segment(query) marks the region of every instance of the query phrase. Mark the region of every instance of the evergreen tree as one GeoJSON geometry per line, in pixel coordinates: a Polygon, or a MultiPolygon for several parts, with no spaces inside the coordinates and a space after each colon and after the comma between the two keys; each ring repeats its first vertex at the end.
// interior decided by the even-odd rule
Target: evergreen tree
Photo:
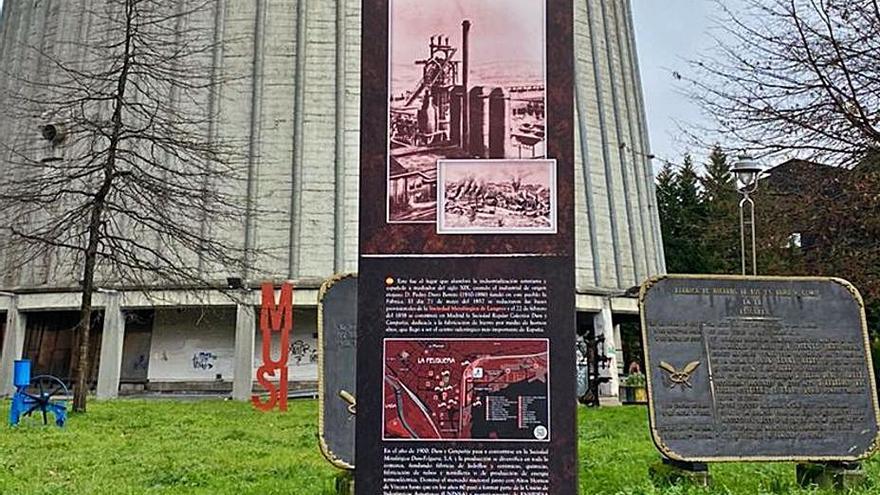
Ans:
{"type": "Polygon", "coordinates": [[[678,234],[681,262],[678,268],[681,273],[706,273],[710,271],[709,260],[709,252],[704,238],[708,227],[709,219],[700,188],[700,179],[690,154],[686,154],[681,169],[677,172],[676,181],[677,197],[680,210],[680,229],[678,234]]]}
{"type": "Polygon", "coordinates": [[[707,256],[707,268],[709,273],[740,273],[740,257],[738,205],[739,198],[735,189],[734,178],[726,155],[717,143],[711,151],[704,176],[701,178],[702,194],[701,198],[707,218],[704,240],[707,256]]]}
{"type": "Polygon", "coordinates": [[[699,185],[700,181],[691,156],[687,153],[682,167],[676,171],[667,163],[658,175],[657,191],[667,268],[670,273],[705,273],[708,267],[708,255],[703,239],[707,226],[707,217],[699,185]]]}
{"type": "Polygon", "coordinates": [[[678,243],[677,238],[680,221],[680,210],[677,198],[677,188],[676,173],[669,162],[666,162],[657,175],[656,193],[665,255],[668,271],[675,272],[672,266],[678,266],[678,243]]]}
{"type": "MultiPolygon", "coordinates": [[[[683,213],[692,220],[697,218],[702,210],[701,195],[699,188],[700,180],[695,168],[691,155],[689,153],[684,156],[684,161],[682,166],[676,175],[676,191],[681,208],[683,213]]],[[[695,224],[690,228],[697,228],[695,224]]]]}
{"type": "Polygon", "coordinates": [[[709,156],[705,174],[701,179],[701,183],[703,187],[703,199],[709,203],[719,200],[736,196],[733,184],[733,175],[727,160],[727,156],[717,143],[713,148],[709,156]]]}

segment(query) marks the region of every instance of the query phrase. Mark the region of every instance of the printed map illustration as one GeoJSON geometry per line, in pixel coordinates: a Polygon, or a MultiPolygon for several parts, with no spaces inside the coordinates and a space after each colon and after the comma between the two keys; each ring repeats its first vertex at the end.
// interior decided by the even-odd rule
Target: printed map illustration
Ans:
{"type": "Polygon", "coordinates": [[[384,407],[383,411],[384,435],[385,440],[516,440],[549,441],[549,345],[547,339],[385,339],[384,407]]]}

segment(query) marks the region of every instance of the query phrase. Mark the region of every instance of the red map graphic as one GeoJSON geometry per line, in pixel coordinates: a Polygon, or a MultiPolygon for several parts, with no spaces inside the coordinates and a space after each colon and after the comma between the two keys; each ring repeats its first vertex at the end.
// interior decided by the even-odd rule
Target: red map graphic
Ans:
{"type": "Polygon", "coordinates": [[[549,352],[547,339],[385,339],[384,414],[384,439],[458,440],[462,439],[549,441],[548,360],[549,352]]]}

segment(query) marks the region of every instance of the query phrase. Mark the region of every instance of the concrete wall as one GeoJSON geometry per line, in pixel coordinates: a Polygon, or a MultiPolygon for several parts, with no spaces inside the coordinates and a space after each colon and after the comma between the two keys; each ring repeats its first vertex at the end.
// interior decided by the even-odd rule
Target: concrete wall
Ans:
{"type": "MultiPolygon", "coordinates": [[[[178,309],[157,309],[151,338],[148,380],[154,382],[215,381],[217,374],[221,374],[224,381],[231,381],[233,377],[234,360],[235,310],[230,308],[212,308],[206,309],[194,308],[178,309]]],[[[317,381],[317,313],[315,309],[298,309],[294,310],[294,328],[290,340],[292,351],[289,355],[289,380],[294,381],[317,381]]],[[[262,362],[262,337],[257,320],[253,376],[262,362]]],[[[278,340],[273,343],[273,357],[277,357],[279,352],[278,340]]]]}
{"type": "Polygon", "coordinates": [[[152,382],[196,381],[214,381],[217,374],[221,374],[224,381],[231,381],[233,377],[235,321],[235,312],[233,308],[182,308],[178,309],[160,309],[156,311],[152,334],[148,379],[152,382]]]}
{"type": "MultiPolygon", "coordinates": [[[[294,328],[290,337],[291,351],[288,356],[288,380],[293,381],[316,381],[318,372],[317,365],[317,353],[318,345],[316,336],[317,330],[317,309],[302,309],[296,308],[294,312],[294,328]]],[[[259,329],[259,323],[257,323],[257,332],[255,348],[253,376],[256,376],[256,370],[263,363],[262,352],[262,335],[259,329]]],[[[273,342],[272,353],[273,358],[278,357],[280,349],[277,337],[273,342]]]]}
{"type": "MultiPolygon", "coordinates": [[[[263,211],[249,215],[243,224],[220,229],[244,247],[258,247],[265,252],[256,261],[257,273],[245,274],[247,279],[327,277],[334,273],[356,270],[358,209],[360,40],[360,0],[221,0],[190,21],[195,25],[212,26],[215,40],[224,44],[216,59],[224,77],[233,78],[216,94],[217,136],[242,142],[248,157],[249,184],[241,192],[263,211]]],[[[576,280],[579,293],[594,294],[625,289],[640,283],[645,277],[665,272],[647,134],[629,1],[576,0],[575,4],[576,141],[576,280]]],[[[62,42],[64,38],[88,39],[84,10],[95,0],[73,0],[61,2],[6,2],[0,22],[0,71],[44,70],[23,47],[43,45],[57,55],[74,59],[82,54],[62,42]]],[[[50,256],[19,271],[5,269],[5,286],[74,286],[78,276],[62,258],[50,256]]],[[[0,108],[4,98],[15,98],[20,87],[0,75],[0,108]]],[[[0,132],[33,132],[0,114],[0,132]]],[[[0,265],[8,253],[0,253],[0,265]]]]}

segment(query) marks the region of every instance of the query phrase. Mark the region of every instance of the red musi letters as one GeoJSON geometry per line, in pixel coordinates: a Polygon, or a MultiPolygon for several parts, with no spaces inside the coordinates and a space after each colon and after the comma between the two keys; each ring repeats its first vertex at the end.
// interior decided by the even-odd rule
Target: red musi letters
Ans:
{"type": "Polygon", "coordinates": [[[253,395],[251,401],[256,408],[265,411],[271,410],[277,405],[281,411],[287,411],[288,373],[289,337],[293,324],[293,287],[289,282],[282,283],[279,300],[277,305],[274,296],[274,284],[266,282],[262,284],[261,299],[260,327],[262,338],[262,355],[263,363],[257,370],[256,379],[270,394],[264,402],[259,395],[253,395]],[[276,361],[272,356],[272,342],[274,333],[280,333],[280,355],[276,361]],[[277,383],[273,380],[278,376],[277,383]]]}

